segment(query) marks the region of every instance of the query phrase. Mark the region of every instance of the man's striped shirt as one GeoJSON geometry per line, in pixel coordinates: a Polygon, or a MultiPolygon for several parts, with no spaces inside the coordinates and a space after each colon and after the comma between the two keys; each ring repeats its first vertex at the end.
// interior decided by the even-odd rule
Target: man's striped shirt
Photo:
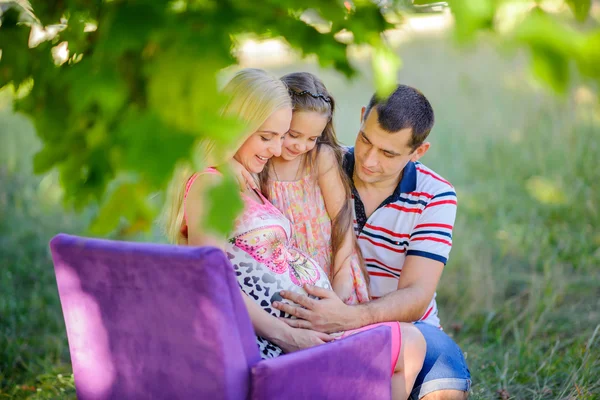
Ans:
{"type": "MultiPolygon", "coordinates": [[[[457,198],[453,186],[443,178],[419,162],[409,162],[404,169],[402,179],[392,195],[387,198],[367,219],[364,207],[357,190],[353,187],[354,227],[370,278],[370,290],[373,298],[379,298],[397,289],[398,282],[406,256],[418,256],[432,259],[446,264],[452,245],[452,232],[456,214],[457,198]]],[[[421,320],[435,326],[440,326],[435,294],[421,320]]],[[[354,149],[350,148],[345,156],[344,165],[347,174],[352,178],[354,166],[354,149]]]]}

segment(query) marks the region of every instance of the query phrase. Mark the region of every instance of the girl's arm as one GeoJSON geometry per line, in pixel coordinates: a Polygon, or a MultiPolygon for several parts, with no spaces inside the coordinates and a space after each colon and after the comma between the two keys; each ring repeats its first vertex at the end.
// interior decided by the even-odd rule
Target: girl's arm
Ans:
{"type": "MultiPolygon", "coordinates": [[[[329,335],[311,330],[292,328],[282,321],[263,310],[259,305],[242,292],[244,301],[256,334],[267,339],[282,348],[286,353],[313,346],[332,340],[329,335]]],[[[226,238],[213,235],[203,229],[203,220],[205,207],[204,196],[206,189],[217,183],[220,178],[218,175],[202,174],[192,184],[184,203],[188,224],[188,244],[196,246],[213,246],[225,249],[226,238]]]]}
{"type": "Polygon", "coordinates": [[[230,167],[242,191],[246,190],[248,187],[252,189],[259,190],[258,184],[254,176],[249,172],[236,160],[232,158],[229,163],[229,167],[230,167]]]}
{"type": "MultiPolygon", "coordinates": [[[[316,161],[318,170],[318,183],[321,190],[329,217],[333,221],[344,205],[349,200],[346,196],[342,175],[343,171],[339,167],[333,151],[330,147],[325,145],[321,147],[316,161]]],[[[332,255],[332,272],[333,279],[332,286],[337,295],[343,300],[348,299],[354,292],[351,265],[353,259],[354,245],[353,230],[349,229],[346,234],[340,248],[337,253],[332,255]]]]}

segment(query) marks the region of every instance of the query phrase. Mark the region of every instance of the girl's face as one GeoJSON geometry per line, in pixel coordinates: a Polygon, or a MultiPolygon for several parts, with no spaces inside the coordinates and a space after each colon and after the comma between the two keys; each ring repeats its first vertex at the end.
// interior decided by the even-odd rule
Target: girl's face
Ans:
{"type": "Polygon", "coordinates": [[[315,146],[317,141],[321,136],[329,120],[329,116],[313,111],[298,111],[293,113],[290,129],[283,142],[283,147],[281,152],[281,156],[284,160],[289,161],[293,160],[299,156],[312,150],[315,146]]]}
{"type": "Polygon", "coordinates": [[[277,157],[281,155],[281,150],[283,139],[288,131],[292,117],[292,108],[283,108],[273,113],[242,145],[234,155],[234,159],[238,161],[248,172],[255,173],[260,173],[263,169],[270,158],[274,156],[277,157]]]}

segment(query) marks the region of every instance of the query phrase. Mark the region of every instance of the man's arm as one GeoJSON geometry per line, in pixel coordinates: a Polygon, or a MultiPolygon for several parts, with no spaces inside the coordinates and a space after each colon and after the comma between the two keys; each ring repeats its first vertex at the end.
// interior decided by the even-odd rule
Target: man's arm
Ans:
{"type": "Polygon", "coordinates": [[[308,297],[284,291],[282,296],[304,307],[300,308],[278,303],[273,306],[303,320],[285,321],[290,325],[303,328],[309,328],[324,332],[334,332],[356,328],[379,322],[390,321],[412,322],[422,317],[434,294],[452,245],[452,232],[456,214],[456,195],[454,190],[447,190],[434,197],[425,208],[421,217],[412,232],[397,290],[369,303],[355,306],[345,306],[333,292],[318,288],[305,288],[309,294],[319,297],[321,301],[308,301],[308,297]]]}
{"type": "Polygon", "coordinates": [[[410,322],[418,320],[424,315],[433,297],[452,246],[452,233],[456,215],[457,204],[455,190],[448,188],[442,188],[428,203],[424,209],[418,221],[411,232],[405,260],[399,280],[397,290],[367,304],[361,312],[365,316],[371,316],[373,322],[393,321],[410,322]]]}
{"type": "Polygon", "coordinates": [[[408,256],[405,261],[398,284],[398,289],[380,298],[365,304],[356,306],[357,318],[365,325],[389,321],[412,322],[420,319],[426,311],[434,295],[438,283],[442,274],[444,266],[442,262],[419,256],[408,256]]]}
{"type": "Polygon", "coordinates": [[[432,259],[416,256],[407,256],[397,290],[381,298],[364,304],[352,306],[345,305],[332,291],[316,287],[308,286],[304,288],[309,294],[320,298],[322,300],[314,300],[294,292],[285,291],[281,292],[281,296],[302,306],[302,308],[279,302],[273,303],[274,307],[297,317],[297,320],[283,319],[289,326],[316,330],[328,333],[343,331],[381,322],[393,321],[412,322],[421,318],[432,299],[443,270],[443,263],[432,259]]]}

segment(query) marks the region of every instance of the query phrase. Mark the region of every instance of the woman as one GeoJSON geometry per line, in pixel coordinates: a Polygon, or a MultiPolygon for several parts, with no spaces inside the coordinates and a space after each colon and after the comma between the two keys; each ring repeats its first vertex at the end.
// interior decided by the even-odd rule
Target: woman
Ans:
{"type": "MultiPolygon", "coordinates": [[[[280,290],[290,290],[304,293],[302,286],[309,284],[330,289],[331,285],[324,271],[311,259],[290,245],[293,232],[291,223],[256,189],[245,189],[241,195],[244,202],[244,210],[237,218],[234,230],[226,239],[209,234],[202,228],[204,192],[221,179],[217,166],[201,173],[187,174],[180,180],[174,178],[167,221],[167,230],[172,241],[182,244],[195,245],[217,245],[225,251],[234,267],[244,300],[257,335],[257,341],[263,358],[268,358],[331,341],[333,336],[309,330],[292,328],[278,319],[279,312],[271,307],[271,302],[277,299],[280,290]]],[[[223,113],[227,116],[234,116],[246,123],[245,134],[241,143],[230,157],[239,163],[248,171],[254,174],[260,173],[270,158],[280,156],[283,139],[289,129],[292,116],[292,107],[286,86],[279,80],[260,70],[246,69],[238,73],[223,90],[231,97],[223,113]]],[[[407,398],[417,373],[405,375],[404,370],[415,371],[414,363],[422,364],[425,350],[424,340],[416,328],[409,324],[396,323],[388,323],[392,331],[392,385],[394,398],[407,398]]],[[[205,148],[210,158],[213,147],[209,143],[205,148]]],[[[353,333],[347,332],[341,336],[353,333]]]]}

